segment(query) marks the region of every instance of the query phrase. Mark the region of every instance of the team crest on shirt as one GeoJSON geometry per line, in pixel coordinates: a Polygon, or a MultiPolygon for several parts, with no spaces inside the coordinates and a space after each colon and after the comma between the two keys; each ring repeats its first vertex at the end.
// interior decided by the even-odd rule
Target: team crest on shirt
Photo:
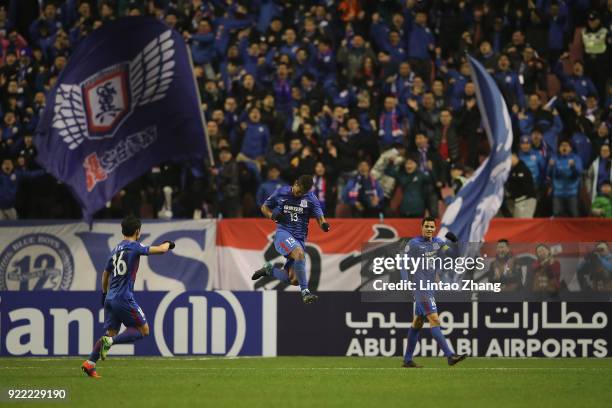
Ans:
{"type": "Polygon", "coordinates": [[[308,201],[306,199],[302,199],[300,203],[300,207],[305,208],[307,208],[308,204],[308,201]]]}
{"type": "Polygon", "coordinates": [[[439,243],[433,243],[433,249],[435,250],[439,250],[440,248],[440,247],[439,243]]]}

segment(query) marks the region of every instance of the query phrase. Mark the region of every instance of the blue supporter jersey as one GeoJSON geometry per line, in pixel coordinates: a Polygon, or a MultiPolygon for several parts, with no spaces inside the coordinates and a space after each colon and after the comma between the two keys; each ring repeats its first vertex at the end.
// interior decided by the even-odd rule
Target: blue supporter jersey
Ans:
{"type": "MultiPolygon", "coordinates": [[[[444,258],[448,255],[449,247],[445,241],[435,236],[430,240],[422,236],[420,236],[410,240],[406,246],[405,251],[410,257],[417,258],[428,258],[437,257],[444,258]]],[[[421,284],[425,285],[428,281],[432,283],[437,282],[437,275],[438,270],[434,267],[429,268],[425,267],[421,267],[414,271],[413,280],[416,284],[416,289],[414,292],[415,300],[420,300],[423,298],[434,298],[434,291],[428,290],[420,290],[421,284]]]]}
{"type": "Polygon", "coordinates": [[[110,280],[108,292],[106,297],[107,301],[114,298],[133,299],[133,290],[137,272],[139,265],[139,259],[141,255],[148,255],[150,247],[143,245],[136,241],[123,240],[113,250],[107,264],[106,269],[110,274],[110,280]]]}
{"type": "Polygon", "coordinates": [[[291,186],[283,186],[275,191],[271,196],[266,199],[264,205],[273,211],[277,209],[282,213],[289,215],[288,220],[277,224],[277,230],[282,230],[288,232],[295,238],[303,242],[306,238],[308,233],[308,222],[311,217],[319,218],[323,216],[323,212],[319,201],[313,193],[309,192],[299,197],[294,196],[291,190],[291,186]]]}

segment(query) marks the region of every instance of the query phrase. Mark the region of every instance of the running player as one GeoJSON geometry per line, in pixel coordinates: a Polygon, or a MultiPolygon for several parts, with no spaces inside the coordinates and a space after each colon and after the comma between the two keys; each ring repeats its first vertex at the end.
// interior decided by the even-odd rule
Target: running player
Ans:
{"type": "MultiPolygon", "coordinates": [[[[408,334],[408,343],[404,358],[403,368],[419,368],[423,367],[413,361],[413,355],[420,331],[424,323],[425,318],[429,321],[432,335],[443,351],[449,365],[454,365],[465,359],[467,355],[458,355],[454,353],[448,344],[440,328],[440,322],[433,291],[416,289],[414,293],[414,319],[408,334]]],[[[434,217],[427,217],[422,220],[422,236],[410,239],[404,251],[413,257],[444,257],[450,254],[454,245],[458,240],[452,232],[447,233],[446,237],[451,244],[433,236],[436,230],[436,222],[434,217]]],[[[418,288],[422,287],[418,282],[437,282],[436,269],[425,267],[415,271],[414,278],[418,288]]]]}
{"type": "Polygon", "coordinates": [[[277,252],[286,257],[287,261],[282,269],[274,267],[269,261],[260,269],[254,272],[251,279],[256,280],[266,276],[273,276],[283,282],[294,285],[299,284],[303,302],[308,304],[316,301],[317,297],[309,291],[306,273],[305,254],[305,242],[308,232],[308,226],[309,218],[315,217],[322,230],[326,232],[330,231],[330,226],[325,219],[319,201],[311,191],[314,178],[310,175],[301,175],[293,185],[279,188],[265,201],[261,208],[262,213],[268,218],[276,222],[277,227],[274,239],[274,244],[277,252]]]}
{"type": "Polygon", "coordinates": [[[136,302],[133,293],[136,276],[138,269],[140,256],[145,255],[164,254],[175,247],[174,241],[166,241],[158,246],[145,246],[138,242],[141,232],[141,221],[133,216],[127,216],[121,223],[123,239],[112,251],[102,276],[102,302],[105,312],[105,322],[104,327],[106,334],[97,341],[88,359],[82,364],[81,368],[88,376],[96,378],[102,377],[96,372],[96,364],[99,358],[105,359],[108,352],[112,345],[117,344],[131,343],[141,339],[149,334],[149,327],[144,314],[136,302]],[[126,330],[119,335],[118,332],[122,323],[126,326],[126,330]]]}

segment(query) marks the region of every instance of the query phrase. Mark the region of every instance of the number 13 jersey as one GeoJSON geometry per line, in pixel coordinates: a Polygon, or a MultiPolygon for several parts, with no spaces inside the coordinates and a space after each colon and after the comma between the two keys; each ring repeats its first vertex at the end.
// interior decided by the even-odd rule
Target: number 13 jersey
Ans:
{"type": "Polygon", "coordinates": [[[276,190],[263,204],[271,210],[279,209],[281,213],[285,214],[286,220],[277,224],[277,229],[286,231],[299,241],[304,242],[308,233],[308,222],[311,217],[318,218],[323,216],[323,212],[319,201],[313,193],[309,192],[301,196],[297,197],[292,193],[291,186],[284,186],[276,190]]]}

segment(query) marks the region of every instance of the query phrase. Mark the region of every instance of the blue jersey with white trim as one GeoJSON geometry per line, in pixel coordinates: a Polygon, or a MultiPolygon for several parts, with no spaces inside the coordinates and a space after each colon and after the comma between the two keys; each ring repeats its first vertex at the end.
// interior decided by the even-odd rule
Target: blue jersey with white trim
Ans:
{"type": "Polygon", "coordinates": [[[107,263],[106,270],[110,275],[110,279],[108,291],[106,298],[109,300],[115,298],[121,298],[128,299],[133,298],[134,283],[139,265],[139,260],[140,256],[149,254],[150,247],[142,244],[136,241],[122,240],[112,251],[110,257],[107,263]]]}
{"type": "MultiPolygon", "coordinates": [[[[422,258],[423,262],[427,262],[427,259],[434,258],[443,258],[447,256],[450,248],[446,242],[436,236],[430,239],[420,236],[410,240],[404,250],[411,258],[422,258]]],[[[426,285],[428,281],[432,283],[436,282],[437,275],[438,270],[434,267],[433,262],[429,264],[430,267],[423,265],[415,270],[412,279],[416,284],[416,290],[414,291],[415,299],[428,298],[433,298],[435,292],[431,290],[421,290],[421,285],[426,285]]]]}
{"type": "Polygon", "coordinates": [[[283,230],[288,232],[295,238],[303,242],[306,238],[308,233],[308,222],[311,217],[318,218],[323,216],[323,212],[319,201],[313,193],[309,192],[301,196],[297,197],[292,193],[291,186],[283,186],[275,191],[271,196],[266,199],[264,205],[273,211],[278,209],[282,213],[288,215],[286,220],[277,224],[277,230],[283,230]]]}

